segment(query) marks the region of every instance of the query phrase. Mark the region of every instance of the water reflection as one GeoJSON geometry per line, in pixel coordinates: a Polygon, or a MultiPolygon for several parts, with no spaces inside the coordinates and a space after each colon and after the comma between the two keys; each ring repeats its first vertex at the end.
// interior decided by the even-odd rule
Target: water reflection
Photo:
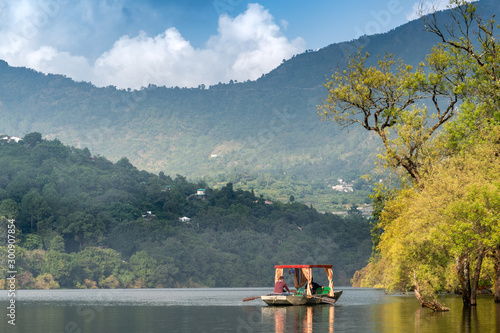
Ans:
{"type": "Polygon", "coordinates": [[[0,332],[15,333],[105,332],[110,333],[163,332],[174,333],[197,332],[205,333],[246,332],[252,333],[267,332],[334,332],[334,327],[337,332],[418,333],[452,332],[457,333],[500,332],[500,304],[494,304],[492,296],[485,295],[478,298],[478,306],[463,310],[462,297],[450,296],[440,297],[439,301],[451,310],[445,313],[435,313],[422,307],[412,295],[386,295],[381,291],[350,288],[344,290],[344,294],[336,306],[326,305],[278,307],[267,306],[260,301],[242,302],[243,298],[266,293],[264,290],[248,289],[104,290],[95,291],[89,290],[24,291],[19,293],[16,305],[16,326],[8,325],[6,314],[8,299],[6,291],[0,291],[0,332]]]}
{"type": "Polygon", "coordinates": [[[329,305],[321,306],[294,306],[272,307],[262,307],[262,318],[263,324],[272,324],[274,321],[274,332],[277,333],[293,332],[310,333],[317,332],[323,332],[334,333],[334,323],[335,307],[329,305]]]}
{"type": "Polygon", "coordinates": [[[388,333],[399,332],[413,333],[430,332],[458,332],[462,333],[483,332],[500,332],[500,304],[493,304],[493,297],[487,296],[478,298],[478,303],[477,307],[472,307],[464,308],[461,297],[451,296],[444,296],[439,299],[441,303],[450,308],[450,312],[433,312],[427,309],[422,308],[416,300],[411,296],[405,297],[392,296],[388,298],[390,301],[383,304],[374,304],[367,306],[369,315],[366,319],[374,328],[378,332],[388,333]]]}

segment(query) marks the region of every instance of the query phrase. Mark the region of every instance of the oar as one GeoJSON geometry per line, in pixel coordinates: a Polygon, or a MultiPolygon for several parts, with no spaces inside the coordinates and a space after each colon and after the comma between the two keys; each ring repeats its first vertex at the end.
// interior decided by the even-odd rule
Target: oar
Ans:
{"type": "Polygon", "coordinates": [[[314,298],[319,299],[323,301],[331,304],[335,304],[335,301],[325,297],[321,297],[309,295],[305,295],[303,296],[314,298]]]}
{"type": "Polygon", "coordinates": [[[244,298],[243,301],[248,301],[256,299],[261,298],[261,296],[256,296],[254,297],[244,298]]]}

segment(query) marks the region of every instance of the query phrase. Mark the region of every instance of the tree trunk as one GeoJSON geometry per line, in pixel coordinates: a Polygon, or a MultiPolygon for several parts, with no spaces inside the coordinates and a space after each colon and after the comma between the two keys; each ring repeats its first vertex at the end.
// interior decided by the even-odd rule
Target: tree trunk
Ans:
{"type": "Polygon", "coordinates": [[[494,298],[494,302],[496,303],[500,303],[500,245],[499,247],[498,245],[494,251],[495,264],[494,262],[495,275],[495,279],[494,298]]]}
{"type": "Polygon", "coordinates": [[[485,251],[482,248],[479,252],[474,273],[474,276],[471,291],[470,305],[472,306],[476,306],[477,305],[476,298],[478,287],[481,269],[482,267],[482,262],[485,255],[485,251]]]}
{"type": "Polygon", "coordinates": [[[457,267],[458,275],[462,293],[463,303],[464,306],[471,306],[471,293],[470,270],[470,266],[467,254],[457,258],[457,267]]]}
{"type": "Polygon", "coordinates": [[[440,312],[449,311],[449,309],[438,302],[431,302],[425,301],[424,297],[422,296],[418,290],[418,288],[415,288],[414,292],[417,299],[420,303],[422,307],[428,308],[436,312],[440,312]]]}
{"type": "Polygon", "coordinates": [[[426,301],[420,292],[418,283],[416,273],[414,275],[414,282],[415,288],[414,292],[417,299],[418,300],[422,307],[431,309],[432,310],[436,312],[440,312],[449,311],[449,308],[445,307],[441,304],[438,302],[433,301],[433,302],[426,301]]]}

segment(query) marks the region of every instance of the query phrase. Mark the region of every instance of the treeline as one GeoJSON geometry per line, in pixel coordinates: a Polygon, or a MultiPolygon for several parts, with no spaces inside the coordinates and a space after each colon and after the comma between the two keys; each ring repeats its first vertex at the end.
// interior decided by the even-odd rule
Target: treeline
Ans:
{"type": "Polygon", "coordinates": [[[43,140],[41,133],[29,133],[18,143],[5,137],[0,142],[0,238],[0,286],[4,286],[8,268],[7,241],[8,219],[14,219],[16,228],[16,266],[19,288],[58,288],[201,287],[235,287],[272,285],[274,265],[281,263],[333,263],[335,284],[347,284],[354,272],[365,265],[371,251],[371,244],[368,221],[356,213],[343,218],[329,214],[321,214],[310,207],[296,202],[280,203],[248,191],[236,189],[229,182],[219,189],[211,189],[204,182],[192,183],[182,176],[171,177],[161,172],[157,175],[138,170],[125,157],[114,164],[102,156],[93,156],[88,149],[78,149],[66,146],[57,140],[43,140]]]}

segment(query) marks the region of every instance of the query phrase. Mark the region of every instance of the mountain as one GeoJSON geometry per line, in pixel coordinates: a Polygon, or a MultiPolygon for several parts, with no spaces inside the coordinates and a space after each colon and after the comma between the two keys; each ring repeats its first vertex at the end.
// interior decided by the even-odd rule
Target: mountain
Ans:
{"type": "Polygon", "coordinates": [[[126,158],[114,163],[102,157],[91,156],[89,149],[77,149],[63,145],[59,140],[43,140],[41,133],[28,133],[20,142],[0,136],[0,254],[0,289],[4,288],[8,276],[7,253],[7,238],[15,238],[17,280],[21,288],[63,287],[67,288],[166,287],[227,287],[260,286],[271,284],[275,264],[286,262],[300,263],[325,262],[335,265],[334,279],[336,284],[347,285],[354,272],[364,266],[371,251],[370,222],[359,214],[351,214],[343,218],[332,214],[322,214],[304,204],[273,202],[252,192],[234,189],[230,182],[220,189],[213,189],[202,183],[190,183],[182,175],[174,178],[161,174],[157,175],[138,170],[126,158]]]}
{"type": "MultiPolygon", "coordinates": [[[[238,185],[269,191],[279,198],[288,198],[291,194],[304,201],[319,188],[340,178],[352,181],[372,170],[378,143],[377,138],[358,128],[343,130],[333,124],[319,121],[315,108],[327,95],[322,85],[333,70],[342,69],[345,64],[345,51],[353,52],[361,46],[374,57],[390,52],[412,64],[418,64],[438,41],[434,35],[424,31],[423,20],[415,20],[387,33],[363,37],[353,41],[331,45],[314,52],[306,52],[284,62],[274,70],[255,81],[235,82],[194,89],[150,86],[137,91],[119,90],[113,87],[98,88],[86,82],[75,82],[61,75],[45,75],[26,68],[14,68],[0,61],[0,132],[16,136],[35,131],[43,133],[49,139],[57,138],[67,144],[79,147],[88,147],[92,152],[116,161],[125,156],[138,168],[154,172],[162,171],[170,175],[181,174],[193,179],[203,179],[212,184],[231,181],[238,185]]],[[[489,15],[500,12],[500,5],[493,1],[481,0],[480,8],[489,15]]],[[[443,13],[439,13],[444,23],[449,17],[443,13]]]]}

